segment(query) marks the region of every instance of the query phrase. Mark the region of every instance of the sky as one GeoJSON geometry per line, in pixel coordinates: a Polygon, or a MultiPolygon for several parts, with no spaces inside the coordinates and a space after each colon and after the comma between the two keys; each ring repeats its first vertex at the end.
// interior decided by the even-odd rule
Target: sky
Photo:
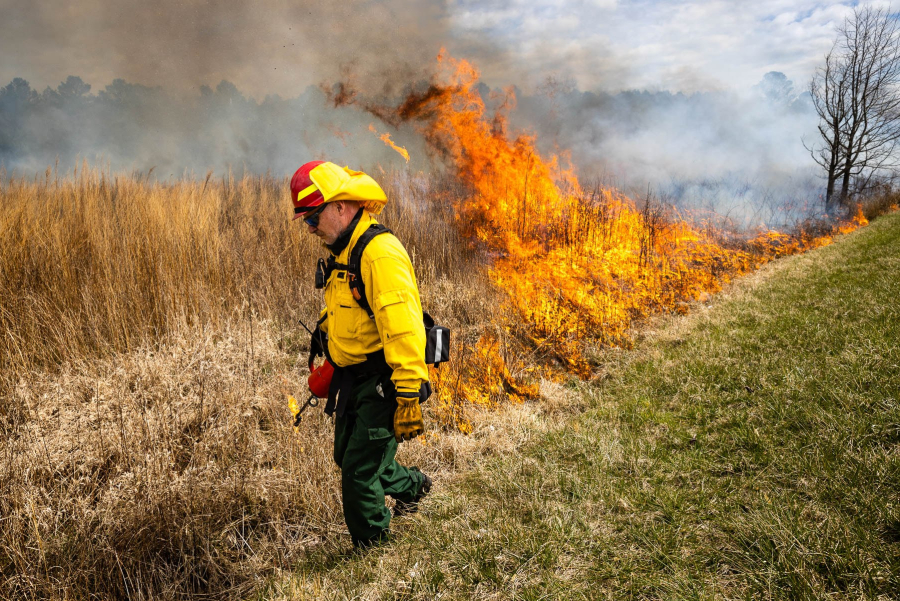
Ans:
{"type": "Polygon", "coordinates": [[[510,2],[459,2],[454,28],[464,40],[486,35],[504,50],[499,60],[491,60],[482,66],[492,77],[505,71],[518,72],[517,80],[530,79],[551,72],[564,79],[572,78],[580,89],[663,89],[686,92],[749,88],[770,71],[784,72],[790,79],[805,81],[831,45],[835,26],[849,11],[848,3],[793,0],[616,1],[612,0],[555,2],[522,0],[510,2]]]}
{"type": "Polygon", "coordinates": [[[361,88],[390,90],[403,82],[428,76],[440,47],[446,47],[451,54],[475,62],[489,86],[517,85],[527,91],[539,90],[549,79],[586,90],[616,91],[630,89],[685,91],[746,90],[770,71],[780,71],[796,82],[807,82],[831,44],[835,26],[851,9],[852,2],[797,0],[348,0],[343,2],[267,0],[154,0],[79,0],[64,4],[54,0],[0,0],[0,83],[22,76],[38,89],[55,86],[69,75],[77,75],[98,88],[118,77],[139,84],[189,92],[225,79],[258,100],[269,94],[295,96],[308,86],[355,76],[361,88]]]}

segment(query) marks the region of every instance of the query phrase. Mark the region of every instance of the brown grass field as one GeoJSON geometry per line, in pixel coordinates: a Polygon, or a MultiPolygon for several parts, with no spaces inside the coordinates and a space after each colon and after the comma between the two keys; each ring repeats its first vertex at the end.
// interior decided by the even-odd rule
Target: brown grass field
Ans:
{"type": "MultiPolygon", "coordinates": [[[[179,598],[203,593],[234,598],[252,589],[259,578],[290,566],[301,551],[343,532],[337,471],[331,459],[331,421],[312,410],[297,435],[291,431],[284,393],[305,394],[307,335],[296,320],[313,321],[321,301],[312,284],[314,260],[325,252],[292,221],[283,183],[267,177],[151,183],[138,176],[114,176],[84,169],[64,178],[51,173],[36,180],[4,179],[0,185],[0,408],[0,598],[179,598]]],[[[453,329],[456,344],[475,341],[495,320],[494,292],[465,244],[456,238],[450,208],[431,201],[434,186],[446,186],[439,180],[393,174],[381,175],[391,200],[382,219],[405,243],[413,260],[426,310],[453,329]]],[[[402,448],[402,459],[436,475],[471,460],[471,440],[455,431],[459,412],[475,408],[426,405],[430,435],[402,448]]]]}

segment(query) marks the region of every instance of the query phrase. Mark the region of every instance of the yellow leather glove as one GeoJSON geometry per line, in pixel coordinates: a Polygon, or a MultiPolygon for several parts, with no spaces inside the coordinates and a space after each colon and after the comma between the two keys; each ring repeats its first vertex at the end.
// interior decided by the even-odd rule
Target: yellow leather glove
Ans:
{"type": "Polygon", "coordinates": [[[397,441],[411,440],[417,436],[424,433],[424,426],[422,414],[419,402],[419,394],[411,392],[397,392],[396,399],[398,405],[394,415],[394,433],[397,441]]]}

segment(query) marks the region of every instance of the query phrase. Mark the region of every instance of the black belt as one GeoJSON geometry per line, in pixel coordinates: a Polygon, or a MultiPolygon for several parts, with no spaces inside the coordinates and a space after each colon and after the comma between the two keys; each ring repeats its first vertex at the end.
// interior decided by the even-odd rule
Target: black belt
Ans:
{"type": "Polygon", "coordinates": [[[329,416],[336,413],[338,417],[342,417],[345,413],[350,396],[357,381],[369,378],[378,375],[391,375],[393,371],[386,362],[383,349],[366,355],[366,361],[345,367],[335,367],[334,373],[329,390],[327,402],[324,411],[329,416]]]}

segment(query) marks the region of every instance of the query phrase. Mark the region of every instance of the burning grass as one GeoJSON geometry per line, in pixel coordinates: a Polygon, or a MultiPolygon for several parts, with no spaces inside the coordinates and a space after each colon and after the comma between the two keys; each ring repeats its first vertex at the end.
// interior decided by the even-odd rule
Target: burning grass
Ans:
{"type": "Polygon", "coordinates": [[[803,229],[792,235],[768,230],[748,242],[745,232],[739,239],[723,239],[722,232],[679,214],[650,197],[638,203],[611,189],[584,190],[566,156],[540,157],[532,135],[509,135],[507,114],[515,105],[515,93],[510,89],[494,114],[489,115],[480,91],[478,71],[471,63],[440,53],[438,73],[427,89],[411,93],[397,108],[370,103],[359,93],[346,94],[347,86],[341,86],[334,104],[357,103],[388,123],[414,122],[434,149],[445,156],[467,189],[446,201],[454,205],[458,227],[469,240],[478,241],[494,258],[490,267],[491,281],[506,293],[518,339],[527,340],[537,356],[557,359],[566,372],[589,378],[592,366],[583,358],[583,343],[628,346],[633,325],[653,314],[663,312],[685,312],[687,304],[714,293],[733,278],[749,272],[772,259],[825,245],[837,234],[849,232],[867,222],[860,211],[852,221],[830,224],[815,235],[803,229]]]}

